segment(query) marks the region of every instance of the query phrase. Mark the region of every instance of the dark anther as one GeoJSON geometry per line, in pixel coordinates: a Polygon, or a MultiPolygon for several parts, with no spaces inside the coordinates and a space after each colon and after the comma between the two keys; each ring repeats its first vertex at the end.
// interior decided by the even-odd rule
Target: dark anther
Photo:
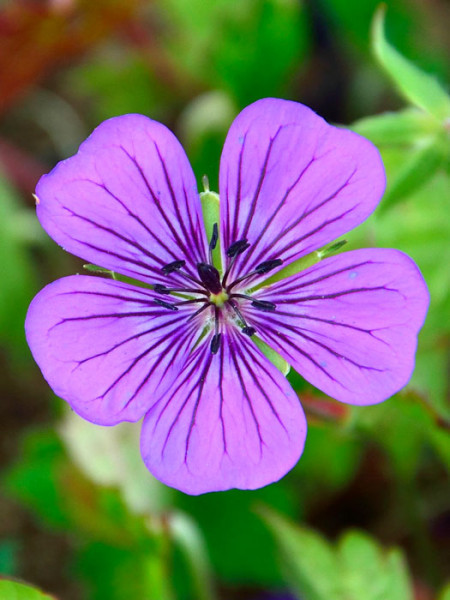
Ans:
{"type": "Polygon", "coordinates": [[[228,248],[227,252],[227,256],[231,258],[233,258],[245,251],[250,245],[247,240],[248,239],[243,239],[235,242],[228,248]]]}
{"type": "Polygon", "coordinates": [[[218,232],[218,227],[217,223],[213,223],[213,229],[211,238],[209,246],[209,248],[212,252],[216,247],[219,235],[218,232]]]}
{"type": "Polygon", "coordinates": [[[249,337],[253,336],[256,332],[256,330],[252,327],[246,326],[242,329],[242,333],[249,336],[249,337]]]}
{"type": "Polygon", "coordinates": [[[263,311],[273,311],[276,309],[276,305],[273,303],[268,301],[258,300],[253,300],[252,302],[252,306],[263,311]]]}
{"type": "Polygon", "coordinates": [[[165,294],[170,294],[170,289],[163,285],[159,284],[155,284],[153,289],[156,293],[165,294]]]}
{"type": "Polygon", "coordinates": [[[154,302],[159,305],[163,307],[171,310],[176,311],[178,310],[177,306],[159,299],[154,299],[154,302]]]}
{"type": "Polygon", "coordinates": [[[218,351],[220,346],[221,340],[221,333],[216,333],[212,338],[210,347],[211,353],[216,354],[218,351]]]}
{"type": "Polygon", "coordinates": [[[166,275],[167,275],[175,271],[180,269],[185,266],[185,261],[183,260],[176,260],[162,267],[162,272],[166,275]]]}
{"type": "Polygon", "coordinates": [[[275,259],[273,260],[269,260],[262,263],[258,265],[255,269],[255,271],[259,274],[264,274],[281,265],[283,261],[281,260],[283,259],[275,259]]]}
{"type": "Polygon", "coordinates": [[[222,286],[220,280],[220,275],[217,269],[213,266],[206,263],[198,263],[197,266],[198,273],[202,283],[209,292],[215,294],[219,294],[222,290],[222,286]]]}

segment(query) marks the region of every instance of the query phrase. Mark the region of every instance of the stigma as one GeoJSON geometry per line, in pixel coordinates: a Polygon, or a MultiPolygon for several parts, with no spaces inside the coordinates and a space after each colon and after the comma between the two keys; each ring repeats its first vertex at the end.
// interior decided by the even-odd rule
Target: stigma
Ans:
{"type": "Polygon", "coordinates": [[[210,294],[209,299],[210,302],[219,308],[223,307],[229,299],[229,295],[226,291],[222,289],[219,293],[216,294],[212,293],[210,294]]]}

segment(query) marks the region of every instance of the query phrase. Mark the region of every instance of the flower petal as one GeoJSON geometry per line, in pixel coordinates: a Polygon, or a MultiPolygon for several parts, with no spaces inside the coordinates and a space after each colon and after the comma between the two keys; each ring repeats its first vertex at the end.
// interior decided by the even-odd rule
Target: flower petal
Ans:
{"type": "Polygon", "coordinates": [[[223,339],[217,354],[211,354],[209,340],[205,340],[192,355],[174,386],[149,412],[144,420],[141,441],[141,451],[148,469],[162,482],[190,494],[196,494],[233,488],[254,489],[276,481],[295,465],[302,452],[306,433],[306,421],[298,398],[283,375],[263,356],[250,339],[230,327],[223,339]]]}
{"type": "Polygon", "coordinates": [[[378,151],[370,142],[350,131],[330,126],[310,109],[298,103],[270,98],[255,102],[240,113],[232,125],[226,139],[220,165],[220,183],[222,246],[225,251],[233,242],[246,238],[252,246],[239,257],[234,268],[241,275],[244,267],[250,271],[263,261],[280,258],[287,264],[319,248],[360,224],[374,209],[382,196],[385,185],[384,169],[378,151]]]}
{"type": "Polygon", "coordinates": [[[387,249],[363,249],[328,258],[298,274],[260,290],[255,296],[259,299],[276,303],[276,310],[272,313],[262,313],[252,308],[246,308],[246,316],[263,340],[282,355],[305,379],[329,395],[346,403],[362,405],[381,402],[401,389],[409,380],[413,370],[418,331],[423,324],[429,301],[426,285],[417,267],[411,259],[399,251],[387,249]]]}
{"type": "Polygon", "coordinates": [[[132,114],[110,119],[101,124],[81,146],[76,155],[58,164],[49,174],[42,177],[36,189],[38,218],[49,235],[66,250],[90,262],[138,279],[164,283],[160,275],[161,267],[176,260],[185,260],[194,275],[196,263],[204,261],[207,255],[207,244],[195,178],[183,149],[173,134],[164,126],[141,115],[132,114]]]}
{"type": "Polygon", "coordinates": [[[56,394],[68,401],[76,412],[88,420],[99,424],[110,425],[123,421],[139,420],[173,382],[181,365],[185,362],[189,346],[196,334],[197,325],[185,317],[194,310],[193,305],[183,306],[176,312],[154,304],[152,291],[111,280],[86,276],[72,276],[58,280],[44,288],[31,302],[25,325],[28,344],[44,376],[56,394]]]}

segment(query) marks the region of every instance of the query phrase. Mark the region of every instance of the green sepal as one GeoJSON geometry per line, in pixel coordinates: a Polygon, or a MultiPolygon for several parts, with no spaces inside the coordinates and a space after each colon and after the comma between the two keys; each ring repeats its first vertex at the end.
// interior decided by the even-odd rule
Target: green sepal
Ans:
{"type": "MultiPolygon", "coordinates": [[[[200,197],[205,230],[207,238],[210,239],[213,229],[214,224],[220,225],[220,213],[219,196],[218,194],[207,189],[205,191],[200,193],[200,197]]],[[[215,249],[212,251],[213,265],[221,272],[220,235],[215,249]]]]}
{"type": "Polygon", "coordinates": [[[256,336],[252,338],[256,345],[259,349],[268,359],[282,374],[286,376],[289,372],[291,368],[290,364],[285,361],[278,353],[269,346],[262,340],[256,336]]]}
{"type": "Polygon", "coordinates": [[[111,270],[92,264],[85,264],[84,263],[83,268],[89,272],[93,273],[104,274],[111,276],[113,279],[117,279],[115,272],[111,270]]]}
{"type": "Polygon", "coordinates": [[[442,121],[450,117],[450,97],[436,79],[420,69],[402,55],[392,46],[387,42],[384,32],[384,21],[386,6],[382,4],[375,14],[372,25],[372,47],[376,58],[397,86],[400,92],[406,100],[442,121]]]}

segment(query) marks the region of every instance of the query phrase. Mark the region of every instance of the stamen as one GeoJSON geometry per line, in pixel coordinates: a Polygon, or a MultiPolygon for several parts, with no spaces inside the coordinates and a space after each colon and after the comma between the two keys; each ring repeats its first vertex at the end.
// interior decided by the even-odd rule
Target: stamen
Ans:
{"type": "Polygon", "coordinates": [[[222,333],[217,333],[212,337],[210,346],[210,350],[212,354],[216,354],[218,351],[220,346],[222,333]]]}
{"type": "Polygon", "coordinates": [[[222,290],[222,286],[220,280],[220,275],[217,269],[212,265],[205,263],[198,263],[197,268],[201,281],[207,290],[213,294],[219,294],[222,290]]]}
{"type": "Polygon", "coordinates": [[[229,247],[226,253],[228,257],[233,258],[234,258],[246,250],[250,245],[250,243],[248,243],[247,239],[243,239],[235,242],[229,247]]]}
{"type": "Polygon", "coordinates": [[[252,302],[252,306],[263,311],[273,311],[276,309],[276,305],[273,303],[268,301],[258,300],[253,300],[252,302]]]}
{"type": "Polygon", "coordinates": [[[194,313],[188,317],[187,321],[191,321],[194,318],[201,313],[211,305],[211,304],[207,302],[194,313]]]}
{"type": "Polygon", "coordinates": [[[255,268],[255,272],[259,274],[263,274],[267,273],[276,267],[280,266],[283,262],[282,259],[275,259],[273,260],[269,260],[264,262],[260,264],[255,268]]]}
{"type": "Polygon", "coordinates": [[[250,336],[254,334],[255,333],[255,329],[251,327],[249,327],[245,319],[236,304],[232,301],[228,302],[230,304],[240,320],[242,321],[243,327],[242,332],[250,336]],[[251,331],[253,333],[248,333],[251,331]]]}
{"type": "Polygon", "coordinates": [[[175,305],[164,301],[159,299],[154,299],[153,302],[165,308],[169,309],[173,311],[177,311],[179,309],[175,305]]]}
{"type": "Polygon", "coordinates": [[[170,294],[171,290],[168,288],[160,284],[155,284],[153,289],[156,293],[165,294],[170,294]]]}
{"type": "Polygon", "coordinates": [[[183,260],[176,260],[166,265],[161,269],[164,274],[166,275],[178,270],[185,266],[186,262],[183,260]]]}
{"type": "Polygon", "coordinates": [[[267,273],[276,267],[282,265],[282,259],[275,259],[273,260],[266,261],[257,266],[254,270],[239,278],[234,281],[228,286],[227,291],[231,290],[235,286],[245,280],[256,275],[259,275],[267,273]]]}
{"type": "Polygon", "coordinates": [[[256,332],[256,330],[252,327],[246,326],[242,329],[242,333],[249,336],[249,337],[253,336],[256,332]]]}
{"type": "Polygon", "coordinates": [[[231,259],[230,263],[229,263],[222,280],[222,286],[225,287],[227,280],[229,274],[233,266],[238,255],[245,251],[250,245],[246,239],[242,239],[235,242],[227,249],[227,254],[231,259]]]}
{"type": "Polygon", "coordinates": [[[218,232],[218,227],[217,223],[213,223],[213,229],[211,238],[209,246],[210,251],[214,250],[216,247],[218,240],[219,235],[218,232]]]}
{"type": "Polygon", "coordinates": [[[209,294],[204,289],[184,288],[169,288],[161,284],[155,284],[153,288],[156,293],[165,294],[169,294],[173,292],[188,293],[194,293],[206,295],[209,294]]]}

